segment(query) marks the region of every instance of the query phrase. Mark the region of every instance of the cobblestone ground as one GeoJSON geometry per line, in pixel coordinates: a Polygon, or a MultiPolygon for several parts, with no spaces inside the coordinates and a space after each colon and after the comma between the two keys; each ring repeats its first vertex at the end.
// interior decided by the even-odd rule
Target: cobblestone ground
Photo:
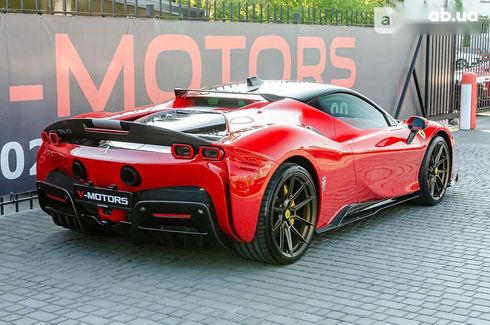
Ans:
{"type": "Polygon", "coordinates": [[[145,324],[168,323],[246,323],[392,323],[401,324],[424,323],[490,323],[490,115],[479,118],[480,131],[456,132],[460,182],[448,192],[442,204],[430,209],[408,204],[389,209],[367,220],[318,237],[305,257],[294,265],[278,267],[246,261],[216,247],[202,251],[169,248],[155,245],[134,246],[125,237],[86,237],[54,226],[49,218],[39,210],[0,217],[0,323],[61,323],[65,324],[86,323],[94,324],[117,323],[145,324]]]}

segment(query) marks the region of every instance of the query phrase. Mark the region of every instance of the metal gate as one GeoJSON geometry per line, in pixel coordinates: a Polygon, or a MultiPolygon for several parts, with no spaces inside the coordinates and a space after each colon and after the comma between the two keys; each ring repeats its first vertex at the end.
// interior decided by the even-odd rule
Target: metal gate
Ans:
{"type": "Polygon", "coordinates": [[[456,68],[454,63],[456,59],[456,52],[457,36],[453,35],[428,35],[426,38],[426,55],[425,106],[427,115],[433,119],[453,119],[457,113],[455,110],[456,104],[456,99],[458,96],[455,81],[456,68]]]}
{"type": "Polygon", "coordinates": [[[477,75],[478,87],[478,98],[477,111],[483,111],[490,110],[490,35],[489,30],[490,22],[486,20],[481,22],[479,33],[463,35],[432,35],[426,36],[425,98],[424,102],[427,116],[433,119],[452,119],[459,116],[461,79],[464,72],[472,72],[477,75]]]}

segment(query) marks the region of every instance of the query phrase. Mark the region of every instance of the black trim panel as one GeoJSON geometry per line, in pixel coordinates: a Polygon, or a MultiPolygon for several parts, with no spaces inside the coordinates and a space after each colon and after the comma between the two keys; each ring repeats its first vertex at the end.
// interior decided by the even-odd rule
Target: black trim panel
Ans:
{"type": "MultiPolygon", "coordinates": [[[[143,232],[177,233],[191,235],[205,236],[209,235],[213,237],[224,247],[230,248],[230,243],[228,238],[220,229],[216,219],[212,202],[207,192],[197,187],[191,186],[152,189],[133,193],[135,203],[134,208],[127,212],[125,221],[114,223],[101,220],[96,209],[97,204],[76,202],[73,200],[74,192],[53,184],[38,181],[37,185],[40,207],[48,214],[53,216],[59,214],[76,221],[77,227],[83,232],[83,222],[90,221],[102,227],[112,227],[119,228],[119,225],[130,227],[130,235],[133,240],[138,241],[139,234],[143,232]],[[178,218],[162,218],[154,216],[154,214],[189,215],[189,218],[182,219],[178,218]]],[[[70,176],[61,183],[69,185],[70,176]]],[[[73,185],[67,187],[73,190],[73,185]]],[[[57,171],[57,175],[62,172],[57,171]]]]}
{"type": "Polygon", "coordinates": [[[354,222],[371,216],[377,213],[382,210],[402,203],[416,198],[419,196],[418,193],[415,193],[404,196],[396,198],[391,199],[374,201],[370,202],[349,205],[343,208],[333,219],[329,224],[321,228],[316,230],[317,235],[354,222]]]}
{"type": "Polygon", "coordinates": [[[52,124],[45,129],[46,132],[57,132],[58,136],[66,141],[83,139],[87,139],[99,141],[107,140],[165,146],[169,146],[175,143],[185,143],[193,146],[196,148],[200,146],[208,146],[213,143],[196,136],[180,132],[134,122],[121,121],[115,120],[87,119],[65,119],[52,124]]]}

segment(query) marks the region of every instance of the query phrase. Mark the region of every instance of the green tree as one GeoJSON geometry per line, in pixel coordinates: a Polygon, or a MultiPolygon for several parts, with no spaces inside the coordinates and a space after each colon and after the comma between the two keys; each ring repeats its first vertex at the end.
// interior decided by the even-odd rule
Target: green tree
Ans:
{"type": "Polygon", "coordinates": [[[287,5],[293,7],[299,7],[303,6],[306,7],[329,8],[340,10],[370,10],[378,6],[383,6],[388,2],[385,0],[270,0],[270,4],[283,5],[287,5]]]}

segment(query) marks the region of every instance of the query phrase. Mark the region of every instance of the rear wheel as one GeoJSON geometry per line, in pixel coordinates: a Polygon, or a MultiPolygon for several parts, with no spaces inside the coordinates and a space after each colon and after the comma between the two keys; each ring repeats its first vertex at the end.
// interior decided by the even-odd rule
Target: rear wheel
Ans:
{"type": "Polygon", "coordinates": [[[235,246],[239,254],[246,258],[269,263],[282,264],[293,263],[304,255],[312,240],[317,220],[317,194],[313,179],[306,169],[298,165],[290,163],[285,163],[279,167],[272,177],[266,189],[261,205],[255,236],[251,243],[236,243],[235,246]]]}
{"type": "Polygon", "coordinates": [[[449,182],[451,169],[451,155],[448,144],[445,139],[437,135],[431,142],[425,154],[419,174],[419,180],[420,190],[417,202],[422,205],[433,206],[439,203],[442,199],[446,191],[449,182]]]}

